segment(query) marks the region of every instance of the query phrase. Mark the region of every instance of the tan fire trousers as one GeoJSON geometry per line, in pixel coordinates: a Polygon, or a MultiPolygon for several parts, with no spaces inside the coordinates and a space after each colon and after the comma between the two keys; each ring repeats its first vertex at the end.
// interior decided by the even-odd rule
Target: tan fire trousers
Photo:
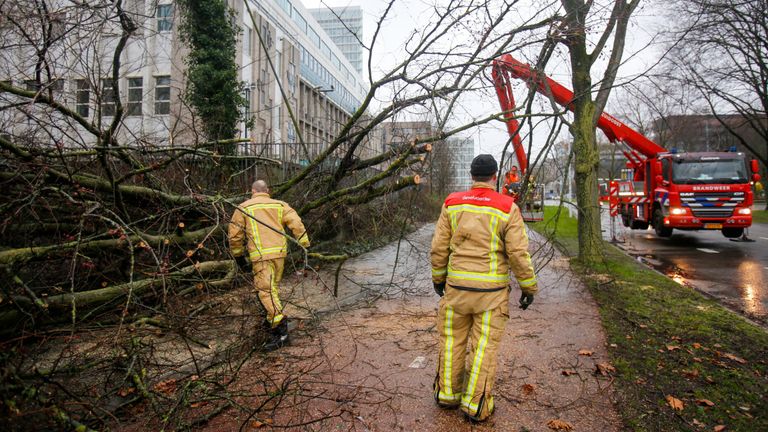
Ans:
{"type": "Polygon", "coordinates": [[[266,320],[273,328],[279,325],[283,318],[283,306],[279,297],[279,283],[282,277],[284,266],[284,258],[276,258],[278,259],[265,260],[253,262],[253,266],[254,286],[260,301],[266,311],[266,320]]]}
{"type": "Polygon", "coordinates": [[[435,398],[442,406],[457,406],[476,420],[483,420],[492,414],[494,407],[492,389],[494,384],[498,349],[508,318],[508,296],[506,288],[500,296],[492,295],[498,300],[490,302],[491,309],[483,309],[490,304],[481,300],[488,294],[465,292],[459,293],[458,298],[449,299],[451,293],[447,292],[439,304],[437,327],[439,331],[441,348],[438,360],[438,371],[434,386],[435,398]],[[472,347],[467,368],[467,346],[471,334],[472,347]]]}

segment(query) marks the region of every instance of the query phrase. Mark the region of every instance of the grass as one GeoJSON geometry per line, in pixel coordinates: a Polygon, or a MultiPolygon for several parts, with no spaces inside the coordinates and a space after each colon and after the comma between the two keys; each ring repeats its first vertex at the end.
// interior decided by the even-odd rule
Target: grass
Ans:
{"type": "Polygon", "coordinates": [[[753,223],[768,223],[768,210],[753,210],[753,214],[752,215],[753,219],[753,223]]]}
{"type": "MultiPolygon", "coordinates": [[[[638,431],[683,431],[714,430],[715,426],[724,425],[727,431],[749,431],[768,430],[768,333],[695,291],[679,285],[660,274],[645,267],[606,242],[604,262],[597,268],[587,268],[572,259],[572,267],[584,280],[598,304],[602,322],[607,334],[609,350],[616,373],[617,407],[623,417],[626,429],[638,431]],[[675,412],[668,403],[667,395],[683,401],[683,409],[675,412]]],[[[553,232],[557,241],[572,258],[575,254],[575,220],[563,213],[555,220],[556,209],[547,209],[544,222],[532,225],[535,230],[553,232]]]]}

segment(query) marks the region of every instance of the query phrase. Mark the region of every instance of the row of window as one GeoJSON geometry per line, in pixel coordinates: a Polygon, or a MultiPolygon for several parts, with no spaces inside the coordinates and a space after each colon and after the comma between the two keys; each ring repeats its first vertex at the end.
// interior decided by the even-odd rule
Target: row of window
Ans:
{"type": "MultiPolygon", "coordinates": [[[[130,77],[126,79],[127,99],[125,105],[125,115],[130,116],[143,116],[144,82],[143,77],[130,77]]],[[[154,76],[154,115],[170,115],[171,85],[171,76],[154,76]]],[[[82,117],[89,118],[91,109],[92,89],[90,81],[83,79],[74,79],[75,112],[82,117]]],[[[116,107],[113,81],[110,77],[100,80],[100,106],[102,116],[114,116],[116,107]]],[[[43,85],[41,85],[34,80],[24,80],[25,89],[29,91],[51,90],[60,94],[64,89],[64,79],[57,79],[43,85]]],[[[11,84],[11,80],[5,82],[11,84]]]]}
{"type": "MultiPolygon", "coordinates": [[[[343,65],[338,57],[333,53],[328,45],[322,40],[314,29],[308,25],[306,20],[296,8],[292,4],[290,0],[276,0],[276,2],[283,10],[298,26],[331,62],[336,69],[343,73],[346,78],[355,86],[359,86],[362,90],[362,85],[358,85],[357,81],[352,73],[343,65]]],[[[330,75],[326,69],[319,64],[313,56],[309,63],[304,63],[312,69],[312,70],[321,75],[330,75]]],[[[342,89],[346,91],[338,82],[328,82],[336,89],[342,89]]],[[[302,60],[308,52],[302,46],[302,60]]]]}

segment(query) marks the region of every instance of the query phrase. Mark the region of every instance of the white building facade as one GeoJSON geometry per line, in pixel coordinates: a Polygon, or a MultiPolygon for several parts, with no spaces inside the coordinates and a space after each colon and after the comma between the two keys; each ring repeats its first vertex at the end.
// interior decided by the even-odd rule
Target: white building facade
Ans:
{"type": "MultiPolygon", "coordinates": [[[[0,37],[7,41],[0,53],[0,81],[15,88],[37,93],[37,100],[52,100],[77,114],[68,117],[49,109],[47,120],[57,131],[40,133],[40,140],[68,145],[92,146],[96,134],[88,129],[107,129],[115,115],[116,101],[112,83],[115,76],[124,115],[114,134],[126,144],[186,146],[204,139],[199,133],[199,123],[184,100],[187,49],[179,36],[179,11],[173,0],[124,0],[122,5],[136,29],[127,40],[122,41],[123,30],[113,8],[91,8],[75,2],[58,0],[50,2],[47,16],[34,16],[35,9],[24,2],[4,4],[2,13],[12,19],[0,19],[0,37]],[[39,46],[49,44],[45,70],[40,71],[39,46]],[[113,55],[122,42],[124,47],[120,56],[113,55]],[[41,31],[50,23],[53,32],[41,31]]],[[[239,147],[241,152],[305,163],[336,137],[340,128],[360,106],[368,87],[353,65],[298,0],[226,0],[234,12],[233,20],[242,30],[239,35],[236,58],[248,103],[240,128],[240,137],[251,141],[239,147]],[[294,150],[303,147],[300,157],[294,150]],[[305,144],[298,146],[300,136],[305,144]]],[[[25,107],[0,112],[0,126],[11,135],[38,134],[29,125],[29,110],[46,110],[45,104],[32,103],[25,107]]],[[[14,92],[1,92],[0,101],[5,107],[16,104],[14,92]]]]}

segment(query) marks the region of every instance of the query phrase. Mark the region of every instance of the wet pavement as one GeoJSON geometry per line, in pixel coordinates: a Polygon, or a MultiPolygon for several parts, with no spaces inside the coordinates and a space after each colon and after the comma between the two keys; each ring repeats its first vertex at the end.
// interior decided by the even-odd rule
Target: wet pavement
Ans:
{"type": "MultiPolygon", "coordinates": [[[[754,224],[748,231],[748,237],[753,242],[733,241],[725,237],[718,231],[683,231],[675,230],[670,238],[660,238],[651,230],[630,230],[624,227],[617,217],[614,224],[616,244],[627,252],[681,284],[694,288],[716,299],[726,306],[764,325],[768,324],[768,224],[754,224]]],[[[611,240],[612,236],[610,221],[605,210],[603,216],[603,232],[605,240],[611,240]]]]}
{"type": "MultiPolygon", "coordinates": [[[[508,431],[549,431],[548,422],[557,419],[568,423],[577,431],[620,431],[620,420],[612,404],[613,394],[610,377],[594,373],[598,364],[607,364],[607,348],[596,305],[584,286],[570,274],[567,261],[546,244],[534,239],[532,245],[541,291],[528,311],[518,309],[515,301],[510,301],[510,318],[499,354],[495,394],[496,412],[488,422],[472,426],[455,410],[444,411],[435,406],[431,389],[435,377],[438,343],[435,327],[438,297],[432,291],[428,255],[433,226],[429,224],[410,235],[406,239],[344,263],[338,290],[346,300],[338,304],[328,292],[333,283],[333,272],[320,272],[320,279],[292,276],[285,281],[288,315],[293,317],[292,345],[247,362],[233,394],[260,394],[236,399],[244,410],[228,410],[211,421],[206,431],[255,430],[448,431],[489,430],[508,431]],[[248,413],[258,407],[258,413],[248,417],[248,413]]],[[[511,300],[519,298],[519,288],[512,291],[511,300]]]]}

